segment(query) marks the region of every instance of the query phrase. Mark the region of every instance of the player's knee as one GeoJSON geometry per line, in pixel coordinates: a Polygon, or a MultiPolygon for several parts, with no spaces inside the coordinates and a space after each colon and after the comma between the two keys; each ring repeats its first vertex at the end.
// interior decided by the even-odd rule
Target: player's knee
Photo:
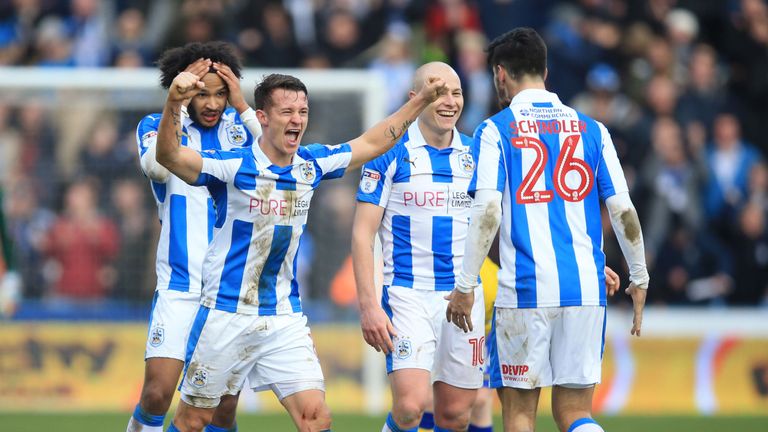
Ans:
{"type": "Polygon", "coordinates": [[[141,400],[141,406],[145,411],[154,415],[159,415],[164,414],[169,410],[173,395],[173,389],[168,389],[161,385],[156,383],[147,383],[142,391],[141,400]]]}
{"type": "Polygon", "coordinates": [[[202,415],[190,413],[181,417],[177,416],[173,421],[174,425],[180,430],[186,432],[202,432],[211,420],[210,416],[206,416],[202,415]]]}
{"type": "Polygon", "coordinates": [[[471,409],[464,406],[445,406],[435,410],[435,424],[442,428],[452,430],[465,430],[468,428],[470,419],[471,409]]]}
{"type": "Polygon", "coordinates": [[[226,396],[221,398],[221,402],[215,410],[212,420],[212,424],[219,426],[232,427],[235,422],[236,411],[238,399],[236,396],[226,396]]]}
{"type": "Polygon", "coordinates": [[[315,403],[306,405],[302,412],[302,418],[307,425],[311,426],[311,430],[322,430],[329,429],[331,425],[331,414],[330,410],[325,402],[320,401],[315,403]]]}
{"type": "Polygon", "coordinates": [[[402,400],[394,403],[392,414],[395,421],[401,428],[411,428],[417,426],[420,421],[425,408],[423,404],[415,400],[402,400]]]}

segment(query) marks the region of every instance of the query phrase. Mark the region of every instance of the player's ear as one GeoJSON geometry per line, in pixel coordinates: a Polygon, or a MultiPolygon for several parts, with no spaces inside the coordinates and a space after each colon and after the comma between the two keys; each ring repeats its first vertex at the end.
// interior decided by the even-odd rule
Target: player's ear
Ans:
{"type": "Polygon", "coordinates": [[[545,68],[543,76],[543,80],[546,81],[548,74],[548,68],[545,67],[545,68]]]}
{"type": "Polygon", "coordinates": [[[411,99],[416,96],[417,93],[413,90],[410,90],[408,94],[408,98],[411,99]]]}
{"type": "Polygon", "coordinates": [[[267,125],[268,125],[268,117],[265,111],[259,109],[255,111],[257,119],[262,126],[263,127],[267,125]]]}

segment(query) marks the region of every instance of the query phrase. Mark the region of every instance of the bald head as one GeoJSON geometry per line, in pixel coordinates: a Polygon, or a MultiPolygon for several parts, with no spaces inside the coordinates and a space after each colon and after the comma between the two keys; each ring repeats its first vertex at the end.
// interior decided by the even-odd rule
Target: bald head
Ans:
{"type": "Polygon", "coordinates": [[[431,76],[436,76],[442,78],[447,82],[459,82],[459,77],[455,70],[448,64],[441,62],[430,62],[423,65],[416,70],[413,81],[413,92],[419,92],[426,82],[427,78],[431,76]]]}

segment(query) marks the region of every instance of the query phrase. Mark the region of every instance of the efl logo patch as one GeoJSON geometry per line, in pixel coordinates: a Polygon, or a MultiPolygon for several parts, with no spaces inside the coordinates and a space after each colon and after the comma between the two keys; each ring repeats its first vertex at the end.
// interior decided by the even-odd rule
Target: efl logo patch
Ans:
{"type": "Polygon", "coordinates": [[[363,172],[360,184],[360,189],[365,193],[371,193],[375,191],[377,187],[378,183],[381,178],[381,173],[365,168],[363,172]]]}
{"type": "Polygon", "coordinates": [[[316,174],[314,163],[310,162],[305,163],[300,165],[299,171],[302,179],[307,182],[311,183],[315,180],[316,174]]]}
{"type": "Polygon", "coordinates": [[[161,345],[164,341],[164,328],[161,326],[157,326],[152,329],[150,333],[150,343],[153,347],[157,347],[161,345]]]}
{"type": "Polygon", "coordinates": [[[208,376],[208,371],[202,368],[198,368],[200,369],[195,370],[190,381],[193,386],[197,388],[201,388],[207,384],[208,376]]]}
{"type": "Polygon", "coordinates": [[[405,359],[409,357],[412,353],[412,348],[411,341],[407,339],[402,339],[397,342],[395,349],[396,356],[400,359],[405,359]]]}
{"type": "Polygon", "coordinates": [[[459,154],[458,158],[460,167],[462,171],[468,174],[473,174],[475,166],[474,160],[470,152],[464,152],[459,154]]]}
{"type": "Polygon", "coordinates": [[[235,124],[230,126],[226,129],[229,141],[233,144],[240,145],[244,143],[246,139],[246,133],[243,125],[235,124]]]}

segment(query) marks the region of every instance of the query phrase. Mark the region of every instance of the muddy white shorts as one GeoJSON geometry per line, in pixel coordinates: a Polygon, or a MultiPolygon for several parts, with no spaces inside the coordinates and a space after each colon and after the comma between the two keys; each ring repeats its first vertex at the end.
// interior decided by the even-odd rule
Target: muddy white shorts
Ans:
{"type": "Polygon", "coordinates": [[[451,292],[420,290],[395,286],[384,286],[382,306],[389,317],[398,336],[393,339],[394,351],[386,356],[387,373],[408,368],[424,369],[430,371],[432,382],[440,381],[459,388],[475,389],[482,386],[483,379],[484,313],[483,289],[475,289],[475,299],[471,315],[474,331],[467,333],[446,320],[446,309],[448,301],[443,298],[451,292]]]}
{"type": "Polygon", "coordinates": [[[273,389],[282,399],[298,391],[314,389],[324,390],[323,376],[305,316],[300,313],[272,316],[259,316],[226,312],[200,306],[190,332],[184,374],[180,388],[183,400],[196,407],[208,408],[217,406],[222,395],[239,393],[247,377],[254,391],[273,389]]]}
{"type": "Polygon", "coordinates": [[[162,357],[177,359],[184,362],[189,331],[200,304],[200,292],[192,293],[166,289],[155,290],[148,327],[148,334],[145,353],[145,359],[162,357]]]}
{"type": "Polygon", "coordinates": [[[489,336],[489,370],[491,388],[507,387],[530,389],[555,385],[585,387],[600,382],[605,330],[605,306],[575,306],[563,307],[515,309],[497,307],[489,336]]]}

